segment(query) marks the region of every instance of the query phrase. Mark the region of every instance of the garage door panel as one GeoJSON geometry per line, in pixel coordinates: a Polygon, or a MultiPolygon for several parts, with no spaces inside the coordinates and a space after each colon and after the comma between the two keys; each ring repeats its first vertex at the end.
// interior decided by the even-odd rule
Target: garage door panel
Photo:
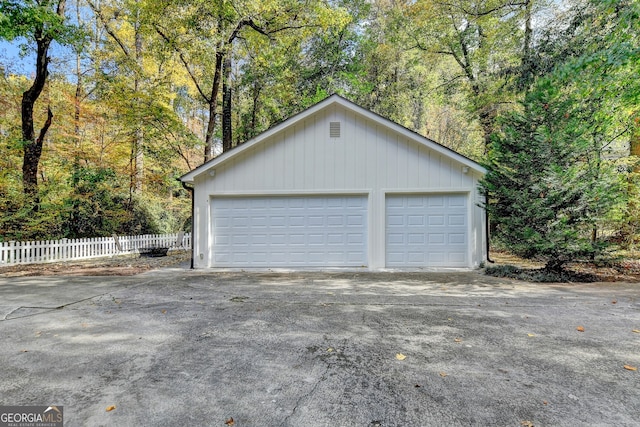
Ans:
{"type": "Polygon", "coordinates": [[[429,198],[424,200],[426,200],[426,205],[429,207],[436,207],[436,208],[445,206],[445,198],[441,196],[429,196],[429,198]]]}
{"type": "Polygon", "coordinates": [[[449,260],[453,263],[466,261],[466,256],[465,252],[453,252],[449,254],[449,260]]]}
{"type": "Polygon", "coordinates": [[[466,220],[466,216],[464,215],[454,215],[452,214],[447,216],[448,220],[448,225],[451,226],[465,226],[466,220]]]}
{"type": "Polygon", "coordinates": [[[428,215],[428,219],[427,222],[429,226],[444,226],[445,224],[445,219],[444,215],[428,215]]]}
{"type": "Polygon", "coordinates": [[[462,233],[452,233],[448,235],[449,239],[449,244],[454,245],[464,245],[466,248],[466,235],[462,233]]]}
{"type": "Polygon", "coordinates": [[[367,197],[281,197],[266,197],[214,198],[212,202],[213,230],[213,262],[215,266],[232,267],[268,266],[272,267],[337,266],[361,266],[367,264],[367,197]]]}
{"type": "Polygon", "coordinates": [[[325,240],[325,235],[323,234],[310,234],[308,239],[309,245],[322,246],[326,245],[325,240]]]}
{"type": "Polygon", "coordinates": [[[408,236],[408,243],[409,245],[413,245],[417,244],[422,246],[425,242],[424,234],[422,233],[409,233],[408,236]]]}
{"type": "Polygon", "coordinates": [[[362,260],[362,256],[360,251],[355,251],[351,252],[347,252],[346,254],[346,258],[351,266],[365,266],[368,264],[367,263],[366,259],[362,260]]]}
{"type": "Polygon", "coordinates": [[[300,215],[295,215],[297,216],[290,216],[289,219],[288,223],[289,227],[305,227],[305,217],[300,215]]]}
{"type": "Polygon", "coordinates": [[[308,219],[308,226],[311,227],[320,227],[324,228],[325,226],[325,220],[324,216],[314,214],[313,216],[309,216],[308,219]]]}
{"type": "Polygon", "coordinates": [[[468,215],[467,208],[467,196],[463,194],[444,194],[442,195],[428,195],[388,196],[386,200],[386,266],[391,267],[462,267],[468,265],[467,245],[468,241],[467,234],[468,215]]]}
{"type": "MultiPolygon", "coordinates": [[[[426,202],[424,199],[418,198],[415,198],[407,200],[407,206],[413,208],[421,208],[425,207],[426,202]]],[[[403,202],[401,206],[405,206],[403,202]]]]}
{"type": "Polygon", "coordinates": [[[444,266],[445,262],[445,257],[444,253],[440,252],[431,252],[429,253],[428,254],[428,264],[431,266],[444,266]]]}
{"type": "Polygon", "coordinates": [[[422,252],[408,252],[407,257],[409,261],[409,262],[418,263],[424,263],[425,259],[425,254],[422,252]]]}
{"type": "Polygon", "coordinates": [[[289,209],[294,209],[292,210],[300,209],[300,210],[305,208],[305,203],[304,199],[300,198],[294,198],[292,197],[289,201],[289,209]]]}
{"type": "Polygon", "coordinates": [[[362,233],[351,233],[347,234],[347,243],[351,246],[356,245],[354,246],[361,247],[365,242],[365,235],[362,233]]]}
{"type": "Polygon", "coordinates": [[[327,218],[327,225],[330,227],[340,227],[344,226],[344,217],[341,215],[329,215],[327,218]]]}
{"type": "Polygon", "coordinates": [[[405,240],[404,238],[405,236],[404,234],[396,233],[388,233],[387,236],[387,244],[388,246],[399,245],[403,245],[405,240]]]}
{"type": "Polygon", "coordinates": [[[330,245],[334,245],[343,246],[345,243],[345,237],[343,234],[335,233],[331,233],[327,235],[327,243],[330,245]]]}
{"type": "Polygon", "coordinates": [[[361,227],[365,224],[365,219],[364,215],[348,215],[347,218],[347,225],[350,226],[356,226],[361,227]]]}
{"type": "Polygon", "coordinates": [[[445,243],[445,234],[443,233],[429,233],[428,236],[428,243],[431,245],[441,245],[445,243]]]}
{"type": "Polygon", "coordinates": [[[453,196],[449,196],[447,200],[448,200],[448,206],[453,208],[454,207],[466,208],[466,196],[462,195],[457,195],[453,196]]]}
{"type": "Polygon", "coordinates": [[[273,229],[274,228],[285,228],[286,226],[286,220],[284,216],[272,216],[270,217],[269,218],[269,227],[273,229]]]}
{"type": "Polygon", "coordinates": [[[390,227],[404,227],[405,223],[405,218],[401,215],[388,215],[387,220],[387,226],[390,227]]]}

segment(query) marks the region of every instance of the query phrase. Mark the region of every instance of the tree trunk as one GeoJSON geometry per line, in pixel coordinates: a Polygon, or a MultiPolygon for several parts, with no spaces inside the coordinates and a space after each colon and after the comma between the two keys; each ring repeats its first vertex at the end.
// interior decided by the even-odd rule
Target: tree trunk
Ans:
{"type": "Polygon", "coordinates": [[[533,29],[532,28],[532,6],[533,0],[527,0],[525,3],[525,24],[524,35],[522,65],[521,76],[520,76],[522,88],[527,89],[533,78],[533,72],[532,49],[531,49],[533,29]]]}
{"type": "MultiPolygon", "coordinates": [[[[638,112],[634,115],[632,129],[630,140],[630,156],[637,156],[640,161],[640,112],[638,112]]],[[[634,166],[634,172],[640,172],[640,162],[636,162],[634,166]]]]}
{"type": "Polygon", "coordinates": [[[251,116],[250,125],[250,129],[248,134],[248,138],[251,138],[256,135],[257,121],[257,117],[259,105],[259,100],[261,88],[255,80],[253,90],[251,116]]]}
{"type": "Polygon", "coordinates": [[[141,106],[141,101],[139,93],[140,87],[140,75],[142,72],[142,36],[140,32],[139,22],[136,22],[135,37],[135,47],[136,75],[134,79],[134,88],[136,108],[136,118],[134,138],[133,144],[134,146],[133,152],[135,157],[134,166],[134,182],[133,189],[136,194],[140,194],[143,189],[144,167],[144,135],[142,127],[141,106]]]}
{"type": "MultiPolygon", "coordinates": [[[[81,134],[80,129],[81,107],[82,85],[81,58],[80,49],[76,53],[76,87],[74,101],[74,136],[75,140],[74,161],[74,170],[77,171],[79,167],[81,152],[81,134]]],[[[77,19],[80,23],[80,7],[79,0],[77,0],[76,6],[77,10],[77,19]]]]}
{"type": "MultiPolygon", "coordinates": [[[[52,39],[52,35],[44,35],[42,25],[33,33],[37,45],[36,62],[36,73],[34,81],[31,87],[23,93],[21,109],[22,131],[22,137],[24,145],[23,169],[23,191],[32,200],[34,209],[38,210],[38,167],[42,152],[43,143],[53,118],[53,114],[50,108],[47,109],[47,118],[36,139],[35,134],[33,114],[35,103],[42,92],[48,76],[48,52],[52,39]]],[[[65,12],[66,0],[60,0],[55,13],[62,18],[65,12]]]]}
{"type": "Polygon", "coordinates": [[[225,57],[223,71],[224,76],[223,81],[223,111],[222,116],[223,148],[223,152],[229,151],[232,147],[232,98],[230,77],[231,75],[231,56],[229,51],[225,57]]]}
{"type": "Polygon", "coordinates": [[[21,110],[22,120],[22,137],[24,142],[23,173],[23,192],[32,199],[37,206],[38,177],[37,179],[39,162],[42,154],[42,145],[53,116],[50,109],[48,111],[48,118],[40,132],[39,136],[36,140],[35,135],[33,113],[35,103],[42,92],[48,75],[48,50],[51,42],[50,38],[41,36],[40,30],[36,34],[37,45],[36,72],[35,79],[31,87],[23,93],[21,110]]]}
{"type": "Polygon", "coordinates": [[[220,44],[216,53],[215,70],[211,93],[209,100],[209,117],[205,141],[205,150],[204,157],[206,162],[214,157],[214,139],[215,125],[217,113],[217,98],[219,90],[224,55],[220,44]]]}

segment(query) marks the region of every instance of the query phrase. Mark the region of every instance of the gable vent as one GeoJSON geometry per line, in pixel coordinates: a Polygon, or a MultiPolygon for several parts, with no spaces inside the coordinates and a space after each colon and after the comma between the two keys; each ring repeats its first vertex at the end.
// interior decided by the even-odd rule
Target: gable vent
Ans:
{"type": "Polygon", "coordinates": [[[330,122],[330,137],[333,138],[339,138],[341,133],[341,123],[339,122],[330,122]]]}

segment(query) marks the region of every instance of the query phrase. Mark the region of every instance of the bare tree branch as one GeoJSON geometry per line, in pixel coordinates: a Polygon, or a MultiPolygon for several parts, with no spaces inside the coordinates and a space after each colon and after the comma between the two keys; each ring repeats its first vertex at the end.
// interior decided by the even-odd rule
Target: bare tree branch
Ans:
{"type": "Polygon", "coordinates": [[[511,0],[492,8],[479,11],[472,11],[465,8],[460,4],[451,3],[447,2],[437,2],[439,5],[457,9],[461,11],[465,14],[476,18],[486,16],[498,11],[508,8],[524,6],[528,3],[525,1],[513,1],[511,0]]]}
{"type": "Polygon", "coordinates": [[[205,94],[198,81],[183,53],[178,47],[160,28],[157,24],[153,24],[156,31],[175,51],[179,56],[180,59],[199,93],[206,102],[209,103],[211,102],[210,98],[205,94]]]}
{"type": "Polygon", "coordinates": [[[129,49],[126,46],[115,33],[104,16],[102,12],[91,0],[86,0],[90,7],[98,17],[107,32],[116,42],[120,47],[123,52],[127,57],[131,57],[129,49]]]}

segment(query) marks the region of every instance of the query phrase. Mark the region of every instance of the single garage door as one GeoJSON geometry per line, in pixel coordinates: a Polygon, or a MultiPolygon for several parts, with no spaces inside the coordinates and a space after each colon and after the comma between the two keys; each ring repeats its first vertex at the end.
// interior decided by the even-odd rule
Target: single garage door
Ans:
{"type": "Polygon", "coordinates": [[[337,196],[333,197],[233,197],[212,199],[213,237],[213,265],[217,267],[295,267],[318,266],[367,266],[367,198],[356,196],[337,196]]]}
{"type": "Polygon", "coordinates": [[[468,267],[468,197],[462,193],[442,195],[386,196],[386,267],[468,267]]]}

